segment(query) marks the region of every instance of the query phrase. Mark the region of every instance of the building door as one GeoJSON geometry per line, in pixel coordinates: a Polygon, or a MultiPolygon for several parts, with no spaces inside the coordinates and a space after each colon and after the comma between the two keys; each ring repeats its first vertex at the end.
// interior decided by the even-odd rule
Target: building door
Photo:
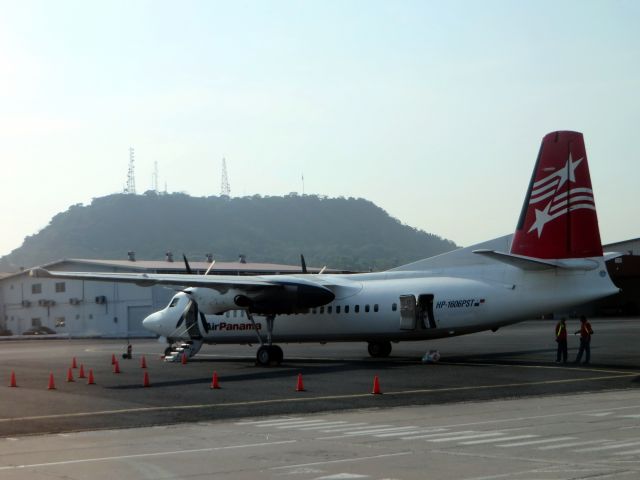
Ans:
{"type": "Polygon", "coordinates": [[[127,309],[127,320],[128,324],[127,332],[127,336],[136,337],[150,337],[155,335],[153,333],[143,327],[142,322],[146,317],[152,313],[152,307],[148,306],[129,306],[127,309]]]}

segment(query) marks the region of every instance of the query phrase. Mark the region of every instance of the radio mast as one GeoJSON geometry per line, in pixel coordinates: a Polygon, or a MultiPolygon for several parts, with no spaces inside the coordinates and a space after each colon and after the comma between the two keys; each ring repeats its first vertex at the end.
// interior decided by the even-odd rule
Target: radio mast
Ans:
{"type": "Polygon", "coordinates": [[[228,197],[230,196],[230,187],[228,179],[227,169],[225,157],[222,160],[222,164],[221,187],[221,196],[228,197]]]}
{"type": "Polygon", "coordinates": [[[134,164],[135,156],[135,152],[133,147],[129,147],[129,163],[127,177],[127,181],[126,186],[123,193],[131,194],[136,194],[135,179],[134,164]]]}

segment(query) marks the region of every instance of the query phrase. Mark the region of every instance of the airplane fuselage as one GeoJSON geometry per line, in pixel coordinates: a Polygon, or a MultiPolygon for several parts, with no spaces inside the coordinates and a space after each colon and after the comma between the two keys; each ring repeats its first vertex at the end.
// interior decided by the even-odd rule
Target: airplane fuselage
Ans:
{"type": "MultiPolygon", "coordinates": [[[[399,341],[434,339],[492,329],[617,292],[606,273],[604,260],[595,261],[593,270],[576,272],[559,270],[527,271],[504,265],[480,265],[441,272],[390,272],[350,275],[322,275],[328,284],[334,285],[335,300],[325,305],[310,309],[305,313],[278,315],[273,325],[272,342],[399,341]]],[[[191,339],[213,344],[258,342],[256,330],[244,310],[230,310],[217,314],[189,317],[186,312],[193,297],[198,297],[200,305],[208,304],[203,296],[218,294],[210,289],[193,288],[176,295],[168,307],[145,320],[145,326],[159,335],[174,339],[191,339]]],[[[254,315],[254,320],[263,340],[267,340],[267,321],[265,316],[254,315]]]]}

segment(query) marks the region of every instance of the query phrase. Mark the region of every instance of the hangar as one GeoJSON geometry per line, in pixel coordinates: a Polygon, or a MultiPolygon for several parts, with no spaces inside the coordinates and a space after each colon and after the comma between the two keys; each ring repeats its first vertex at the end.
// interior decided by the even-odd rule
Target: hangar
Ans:
{"type": "MultiPolygon", "coordinates": [[[[2,309],[0,320],[0,330],[8,330],[17,335],[41,327],[46,327],[58,333],[74,337],[145,337],[153,335],[142,327],[142,320],[152,312],[164,308],[175,291],[164,286],[142,287],[131,284],[67,280],[63,281],[32,278],[28,275],[28,269],[20,272],[0,277],[0,305],[2,309]]],[[[130,252],[127,260],[63,259],[42,266],[47,269],[69,271],[162,273],[187,273],[183,262],[174,262],[172,253],[168,253],[164,261],[135,260],[135,253],[130,252]]],[[[264,263],[248,263],[243,255],[237,262],[216,262],[210,274],[231,275],[254,275],[299,273],[302,267],[298,266],[264,263]]],[[[194,274],[204,274],[212,262],[210,257],[206,262],[191,262],[190,266],[194,274]]],[[[319,270],[309,268],[310,274],[319,270]]],[[[330,273],[340,273],[336,269],[330,273]]]]}

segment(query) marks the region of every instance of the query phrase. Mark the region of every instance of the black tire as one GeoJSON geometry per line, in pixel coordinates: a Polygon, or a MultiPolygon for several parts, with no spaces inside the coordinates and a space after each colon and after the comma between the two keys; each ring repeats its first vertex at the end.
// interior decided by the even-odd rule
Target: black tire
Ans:
{"type": "Polygon", "coordinates": [[[269,366],[271,361],[273,357],[273,352],[268,346],[264,345],[258,348],[256,356],[256,360],[258,365],[263,366],[269,366]]]}
{"type": "Polygon", "coordinates": [[[165,349],[164,354],[166,356],[167,356],[171,354],[172,353],[172,349],[171,346],[169,346],[165,349]]]}
{"type": "Polygon", "coordinates": [[[368,342],[368,351],[371,357],[376,358],[384,358],[389,356],[392,349],[391,342],[387,341],[381,341],[377,342],[368,342]]]}
{"type": "Polygon", "coordinates": [[[272,349],[273,361],[278,365],[282,364],[283,358],[283,350],[277,345],[272,345],[271,348],[272,349]]]}

